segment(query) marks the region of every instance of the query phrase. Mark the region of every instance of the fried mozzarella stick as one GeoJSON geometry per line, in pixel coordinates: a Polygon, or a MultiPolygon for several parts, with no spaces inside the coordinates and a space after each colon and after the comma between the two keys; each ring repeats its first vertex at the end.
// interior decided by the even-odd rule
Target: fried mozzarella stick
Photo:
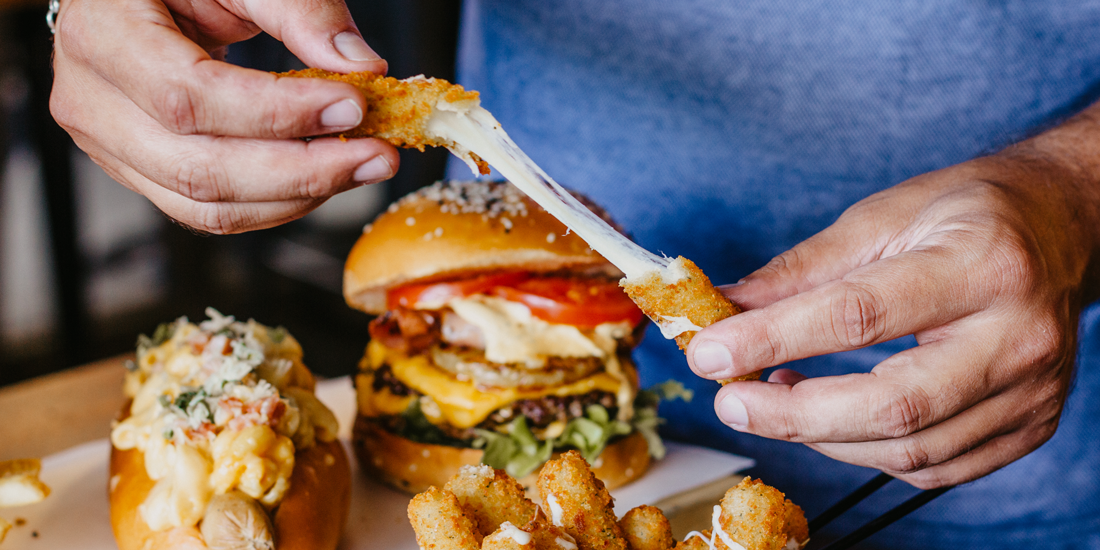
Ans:
{"type": "Polygon", "coordinates": [[[368,137],[375,137],[384,139],[396,147],[413,148],[424,151],[426,146],[445,147],[467,162],[474,161],[480,174],[490,173],[488,165],[478,157],[467,152],[472,158],[466,157],[457,150],[454,142],[438,135],[429,128],[429,122],[439,109],[463,113],[480,105],[478,92],[465,90],[461,85],[453,84],[445,80],[419,76],[400,80],[367,72],[341,74],[314,68],[276,74],[280,77],[319,78],[343,82],[356,87],[365,96],[367,109],[359,126],[336,135],[342,139],[368,137]]]}
{"type": "MultiPolygon", "coordinates": [[[[489,163],[537,203],[561,221],[626,275],[620,284],[668,339],[675,339],[682,350],[698,330],[741,311],[722,295],[696,265],[682,256],[674,260],[655,255],[631,241],[586,207],[535,164],[510,138],[491,114],[480,106],[478,93],[440,79],[431,79],[421,76],[400,80],[371,73],[337,74],[316,68],[279,74],[286,77],[321,78],[345,82],[357,87],[366,97],[367,111],[359,127],[338,135],[343,138],[372,136],[385,139],[395,146],[424,150],[424,146],[443,146],[467,163],[476,174],[489,174],[489,163]]],[[[721,382],[759,378],[759,372],[721,382]]]]}

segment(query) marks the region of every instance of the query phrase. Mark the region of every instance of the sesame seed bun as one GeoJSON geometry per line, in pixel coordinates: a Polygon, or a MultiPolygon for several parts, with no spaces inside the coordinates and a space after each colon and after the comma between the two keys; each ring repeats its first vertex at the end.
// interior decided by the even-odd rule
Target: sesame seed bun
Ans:
{"type": "MultiPolygon", "coordinates": [[[[465,182],[440,182],[407,196],[395,203],[366,228],[348,256],[344,274],[344,295],[349,305],[372,314],[385,312],[385,294],[388,289],[416,281],[442,280],[466,273],[518,269],[534,272],[546,272],[567,269],[590,269],[621,278],[620,272],[562,224],[512,185],[504,182],[469,181],[465,182]]],[[[582,197],[578,198],[606,220],[606,214],[582,197]]]]}

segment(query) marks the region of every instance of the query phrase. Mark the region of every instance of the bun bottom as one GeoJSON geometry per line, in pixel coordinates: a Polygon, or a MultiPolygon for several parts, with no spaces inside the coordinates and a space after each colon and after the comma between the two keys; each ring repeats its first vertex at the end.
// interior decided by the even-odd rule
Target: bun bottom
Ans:
{"type": "MultiPolygon", "coordinates": [[[[359,415],[356,420],[353,433],[353,448],[362,468],[375,478],[396,489],[411,494],[423,492],[432,486],[441,487],[464,466],[480,464],[483,450],[414,442],[389,432],[367,417],[359,415]]],[[[608,489],[613,489],[635,480],[647,471],[651,462],[646,441],[640,433],[635,432],[607,446],[592,466],[592,470],[608,489]]],[[[530,496],[537,497],[537,471],[518,480],[530,496]]]]}
{"type": "MultiPolygon", "coordinates": [[[[343,447],[338,440],[326,443],[319,442],[311,448],[297,452],[289,490],[271,517],[278,550],[334,550],[340,540],[350,507],[351,489],[350,465],[343,447]]],[[[155,532],[150,529],[137,510],[155,484],[146,474],[143,452],[136,450],[121,450],[111,447],[109,496],[111,524],[120,550],[168,549],[173,550],[209,550],[196,526],[172,528],[155,532]]]]}

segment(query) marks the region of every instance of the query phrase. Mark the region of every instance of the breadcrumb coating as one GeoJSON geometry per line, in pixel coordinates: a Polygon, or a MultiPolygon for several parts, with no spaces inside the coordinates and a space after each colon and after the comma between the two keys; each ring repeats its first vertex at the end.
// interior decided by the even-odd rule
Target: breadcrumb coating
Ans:
{"type": "MultiPolygon", "coordinates": [[[[424,151],[426,146],[449,147],[455,145],[432,136],[427,130],[427,123],[441,101],[461,107],[473,107],[478,105],[480,95],[475,91],[467,91],[461,86],[441,79],[417,77],[400,80],[367,72],[341,74],[314,68],[275,74],[279,77],[308,78],[320,78],[338,81],[353,85],[362,93],[366,101],[366,111],[360,124],[356,128],[332,135],[343,139],[373,137],[384,139],[396,147],[413,148],[424,151]]],[[[489,174],[488,164],[473,155],[482,174],[489,174]]]]}
{"type": "Polygon", "coordinates": [[[478,467],[467,466],[448,481],[444,489],[456,495],[461,506],[474,521],[478,530],[483,536],[487,536],[498,530],[501,524],[509,522],[516,526],[524,526],[535,517],[536,505],[527,499],[523,487],[504,471],[482,465],[478,467]]]}
{"type": "Polygon", "coordinates": [[[628,546],[613,510],[613,501],[602,481],[596,478],[587,463],[577,451],[567,451],[558,459],[547,462],[540,472],[537,485],[543,502],[543,509],[549,513],[554,524],[559,525],[575,539],[580,550],[627,550],[628,546]]]}
{"type": "Polygon", "coordinates": [[[543,499],[541,508],[528,501],[516,481],[502,471],[483,466],[466,467],[449,481],[446,489],[431,488],[415,497],[409,505],[409,516],[421,550],[491,550],[742,550],[784,550],[788,545],[804,547],[809,539],[808,526],[803,512],[779,491],[757,480],[746,478],[727,491],[714,513],[712,529],[694,533],[678,545],[674,541],[669,522],[661,510],[651,506],[638,506],[616,521],[611,497],[602,482],[594,476],[587,462],[575,451],[570,451],[548,462],[539,475],[538,486],[543,499]]]}
{"type": "Polygon", "coordinates": [[[675,546],[676,542],[673,537],[670,522],[661,510],[653,506],[641,505],[630,510],[620,519],[619,524],[631,550],[669,550],[675,546]]]}
{"type": "MultiPolygon", "coordinates": [[[[673,283],[666,282],[659,271],[653,271],[635,279],[622,279],[620,285],[645,314],[656,322],[663,318],[685,318],[698,327],[705,327],[741,312],[740,308],[719,292],[706,275],[692,261],[680,256],[669,267],[682,270],[683,276],[673,283]]],[[[697,331],[686,331],[674,338],[681,350],[685,350],[697,331]]],[[[759,372],[719,381],[724,384],[734,381],[759,379],[759,372]]]]}
{"type": "Polygon", "coordinates": [[[431,487],[428,490],[415,496],[409,503],[408,514],[417,539],[417,543],[422,550],[479,550],[482,538],[471,518],[467,516],[455,495],[449,491],[431,487]]]}
{"type": "MultiPolygon", "coordinates": [[[[723,529],[733,541],[739,543],[747,550],[782,550],[791,538],[800,543],[808,540],[808,528],[804,515],[799,507],[786,499],[783,493],[759,480],[746,477],[736,486],[727,491],[721,502],[722,513],[719,519],[723,529]]],[[[716,539],[715,545],[719,550],[726,547],[716,539]]]]}

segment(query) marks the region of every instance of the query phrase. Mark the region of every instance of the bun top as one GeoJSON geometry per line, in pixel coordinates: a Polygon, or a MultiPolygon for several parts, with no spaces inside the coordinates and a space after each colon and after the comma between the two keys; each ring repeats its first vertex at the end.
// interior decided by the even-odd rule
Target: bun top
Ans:
{"type": "MultiPolygon", "coordinates": [[[[386,310],[386,290],[411,282],[449,279],[469,273],[516,269],[538,272],[547,272],[568,269],[602,272],[620,278],[621,272],[558,221],[510,183],[482,181],[446,181],[437,183],[408,195],[393,204],[371,224],[367,226],[349,254],[344,270],[344,296],[350,306],[378,315],[386,310]]],[[[573,193],[582,203],[615,226],[603,210],[581,195],[573,193]]]]}

